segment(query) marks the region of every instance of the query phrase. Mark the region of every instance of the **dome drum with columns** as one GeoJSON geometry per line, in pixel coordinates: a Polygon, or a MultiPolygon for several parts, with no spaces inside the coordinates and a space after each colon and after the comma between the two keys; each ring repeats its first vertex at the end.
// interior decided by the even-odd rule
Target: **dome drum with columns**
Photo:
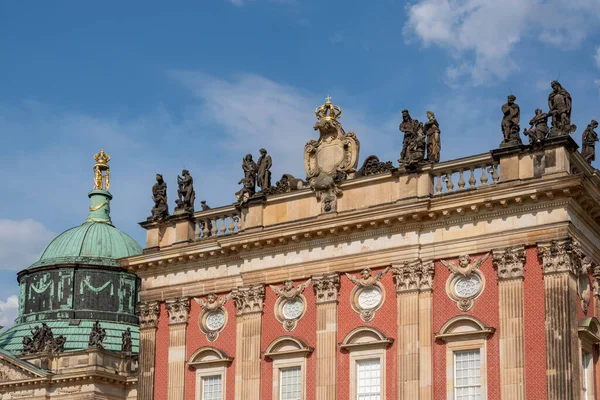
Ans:
{"type": "Polygon", "coordinates": [[[0,348],[17,353],[22,349],[24,337],[31,335],[31,328],[43,322],[51,328],[54,335],[66,336],[65,350],[87,348],[90,330],[94,321],[99,321],[108,333],[103,346],[108,350],[120,351],[123,332],[130,328],[132,333],[133,351],[137,352],[139,336],[138,323],[135,308],[138,298],[139,278],[123,270],[116,261],[120,258],[142,254],[142,249],[134,239],[114,227],[110,217],[110,203],[112,196],[108,191],[110,169],[108,165],[110,158],[103,150],[95,155],[96,163],[94,167],[94,189],[88,195],[90,199],[89,214],[85,222],[60,234],[45,248],[38,261],[18,274],[20,290],[18,315],[15,326],[0,334],[0,348]]]}

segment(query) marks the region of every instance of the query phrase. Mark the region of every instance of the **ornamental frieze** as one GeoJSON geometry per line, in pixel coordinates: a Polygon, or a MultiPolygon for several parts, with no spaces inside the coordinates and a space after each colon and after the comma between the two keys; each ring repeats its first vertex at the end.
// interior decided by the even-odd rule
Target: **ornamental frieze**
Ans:
{"type": "Polygon", "coordinates": [[[508,279],[514,279],[523,278],[525,261],[526,259],[525,254],[525,250],[523,246],[513,246],[505,249],[493,251],[492,260],[494,266],[497,270],[499,280],[508,279]]]}
{"type": "Polygon", "coordinates": [[[189,298],[185,297],[180,297],[182,298],[177,298],[166,301],[165,305],[169,316],[169,325],[187,323],[190,309],[190,303],[189,298]]]}
{"type": "Polygon", "coordinates": [[[319,304],[333,302],[337,302],[339,294],[340,284],[340,278],[338,273],[333,273],[320,276],[313,276],[312,279],[313,284],[313,288],[316,298],[316,303],[319,304]]]}
{"type": "Polygon", "coordinates": [[[387,267],[373,276],[371,268],[362,269],[359,279],[346,272],[346,276],[355,286],[350,295],[350,299],[353,310],[359,313],[361,319],[366,322],[370,321],[375,317],[375,313],[383,304],[385,297],[385,292],[383,287],[380,283],[381,280],[390,269],[390,267],[387,267]]]}
{"type": "Polygon", "coordinates": [[[27,379],[31,379],[32,376],[23,372],[8,364],[2,363],[0,365],[0,382],[5,382],[21,380],[27,379]]]}
{"type": "Polygon", "coordinates": [[[278,321],[283,324],[284,329],[290,332],[294,330],[298,322],[304,315],[306,311],[306,300],[302,294],[306,288],[311,284],[311,278],[304,283],[296,287],[294,286],[294,282],[290,280],[285,280],[283,289],[272,285],[269,286],[276,294],[278,297],[274,307],[275,315],[278,321]]]}
{"type": "Polygon", "coordinates": [[[231,294],[218,298],[217,294],[211,293],[207,295],[206,300],[196,298],[195,300],[200,306],[202,310],[199,316],[199,325],[201,330],[206,336],[208,340],[212,342],[217,340],[219,334],[224,328],[227,322],[227,312],[224,306],[227,301],[231,296],[231,294]]]}
{"type": "Polygon", "coordinates": [[[489,253],[473,262],[472,262],[470,255],[460,255],[458,259],[458,264],[444,260],[440,260],[442,264],[448,268],[451,273],[447,281],[446,290],[448,297],[455,302],[461,311],[466,312],[472,308],[476,299],[482,294],[485,286],[485,280],[484,275],[478,270],[484,261],[489,257],[489,253]]]}
{"type": "Polygon", "coordinates": [[[160,307],[158,302],[155,301],[151,302],[143,302],[138,305],[138,312],[140,327],[142,329],[148,329],[157,327],[158,318],[160,313],[160,307]]]}
{"type": "Polygon", "coordinates": [[[264,303],[265,290],[263,285],[255,285],[247,287],[242,287],[234,289],[231,294],[236,310],[236,315],[241,315],[247,313],[262,312],[264,303]]]}

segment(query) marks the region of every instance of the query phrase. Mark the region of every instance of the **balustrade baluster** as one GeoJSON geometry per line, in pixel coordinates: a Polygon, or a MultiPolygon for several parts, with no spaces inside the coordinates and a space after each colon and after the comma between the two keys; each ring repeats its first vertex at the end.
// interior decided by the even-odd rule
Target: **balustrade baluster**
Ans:
{"type": "Polygon", "coordinates": [[[452,181],[452,171],[449,171],[451,172],[445,174],[443,179],[446,184],[447,192],[449,193],[453,192],[454,185],[452,181]]]}
{"type": "Polygon", "coordinates": [[[202,232],[201,231],[201,225],[200,221],[196,221],[195,224],[195,238],[200,240],[202,232]]]}
{"type": "Polygon", "coordinates": [[[494,184],[497,184],[499,180],[498,168],[498,164],[494,164],[490,167],[492,170],[492,179],[494,184]]]}
{"type": "Polygon", "coordinates": [[[235,232],[239,232],[242,228],[243,227],[241,215],[234,215],[234,221],[237,225],[237,231],[235,232]]]}
{"type": "Polygon", "coordinates": [[[228,227],[227,227],[229,235],[230,234],[234,233],[235,228],[234,221],[234,215],[228,215],[229,221],[228,227]]]}
{"type": "Polygon", "coordinates": [[[213,236],[217,236],[217,231],[218,233],[217,227],[217,223],[218,219],[215,217],[216,218],[211,218],[212,223],[211,224],[212,226],[211,231],[211,235],[213,236]]]}
{"type": "Polygon", "coordinates": [[[488,181],[488,177],[486,167],[486,165],[483,165],[481,169],[482,170],[482,174],[480,179],[481,183],[481,186],[486,186],[488,181]]]}
{"type": "Polygon", "coordinates": [[[435,188],[436,190],[436,194],[441,194],[442,192],[443,187],[441,181],[441,174],[438,173],[436,176],[436,184],[435,188]]]}
{"type": "Polygon", "coordinates": [[[205,239],[209,237],[210,233],[209,227],[210,221],[209,219],[204,219],[202,220],[203,228],[203,238],[205,239]]]}
{"type": "Polygon", "coordinates": [[[220,235],[224,235],[226,231],[226,221],[227,215],[223,215],[220,220],[220,228],[219,226],[220,235]]]}
{"type": "Polygon", "coordinates": [[[475,179],[474,167],[470,167],[470,177],[468,181],[469,183],[469,187],[471,188],[475,187],[475,186],[477,182],[476,177],[475,179]]]}
{"type": "Polygon", "coordinates": [[[459,177],[458,184],[459,190],[463,190],[465,187],[465,181],[463,177],[463,173],[464,169],[462,167],[459,171],[459,177]]]}

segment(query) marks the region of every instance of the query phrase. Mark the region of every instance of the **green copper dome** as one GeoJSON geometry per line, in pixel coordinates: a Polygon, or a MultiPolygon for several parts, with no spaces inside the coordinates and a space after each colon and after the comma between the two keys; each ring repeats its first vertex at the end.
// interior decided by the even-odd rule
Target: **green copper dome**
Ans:
{"type": "Polygon", "coordinates": [[[69,264],[88,264],[119,267],[115,259],[142,254],[142,248],[133,238],[114,227],[110,218],[110,201],[113,197],[109,192],[102,190],[94,190],[89,193],[90,201],[90,213],[85,222],[81,225],[70,229],[57,236],[44,250],[39,260],[29,268],[36,268],[50,265],[69,264]]]}

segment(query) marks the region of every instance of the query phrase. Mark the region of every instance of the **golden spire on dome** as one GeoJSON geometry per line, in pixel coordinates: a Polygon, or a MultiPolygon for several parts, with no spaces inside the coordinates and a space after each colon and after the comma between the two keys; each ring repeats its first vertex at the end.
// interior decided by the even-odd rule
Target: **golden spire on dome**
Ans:
{"type": "Polygon", "coordinates": [[[110,168],[108,164],[110,160],[110,156],[106,153],[105,153],[103,147],[100,152],[95,154],[94,157],[96,163],[94,166],[94,190],[104,190],[108,192],[110,187],[110,168]]]}
{"type": "Polygon", "coordinates": [[[331,103],[331,96],[328,95],[326,98],[326,103],[316,108],[315,113],[318,120],[336,120],[341,117],[342,111],[340,107],[331,103]]]}

